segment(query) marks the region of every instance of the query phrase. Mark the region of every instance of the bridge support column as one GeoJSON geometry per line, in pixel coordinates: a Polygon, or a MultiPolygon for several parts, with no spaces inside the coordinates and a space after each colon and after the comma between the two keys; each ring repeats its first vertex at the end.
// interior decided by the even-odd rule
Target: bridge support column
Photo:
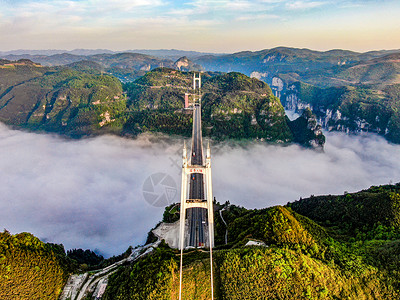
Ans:
{"type": "Polygon", "coordinates": [[[182,157],[183,161],[182,168],[181,194],[180,215],[180,228],[179,247],[182,251],[185,247],[185,231],[186,209],[186,205],[188,181],[188,176],[186,170],[188,164],[186,143],[184,143],[183,153],[182,157]]]}

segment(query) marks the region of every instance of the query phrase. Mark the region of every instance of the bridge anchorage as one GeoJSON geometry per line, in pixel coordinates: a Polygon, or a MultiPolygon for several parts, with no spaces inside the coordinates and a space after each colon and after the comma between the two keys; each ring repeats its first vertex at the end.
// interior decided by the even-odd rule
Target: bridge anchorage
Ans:
{"type": "MultiPolygon", "coordinates": [[[[211,152],[209,143],[208,143],[205,160],[203,157],[203,151],[201,125],[201,74],[194,73],[193,82],[193,94],[191,94],[193,100],[190,104],[193,109],[193,121],[192,146],[190,158],[188,158],[186,143],[184,143],[183,154],[181,194],[180,215],[180,228],[179,247],[181,251],[180,264],[180,281],[179,300],[182,300],[182,278],[183,250],[189,248],[210,248],[210,269],[211,299],[213,299],[213,268],[212,249],[214,246],[214,216],[211,171],[211,152]]],[[[185,107],[187,103],[185,94],[185,107]]]]}

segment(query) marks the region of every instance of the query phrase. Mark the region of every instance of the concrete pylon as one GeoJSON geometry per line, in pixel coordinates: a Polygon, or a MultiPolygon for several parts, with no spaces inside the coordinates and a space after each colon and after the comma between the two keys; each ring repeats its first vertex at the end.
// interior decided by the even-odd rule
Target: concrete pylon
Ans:
{"type": "Polygon", "coordinates": [[[194,72],[193,77],[193,89],[196,90],[196,89],[200,90],[201,88],[201,74],[196,72],[194,72]]]}
{"type": "Polygon", "coordinates": [[[210,144],[208,141],[206,156],[206,161],[205,166],[206,172],[205,177],[206,181],[207,199],[208,224],[209,228],[210,244],[210,248],[214,247],[214,218],[213,197],[212,184],[211,163],[211,153],[210,144]]]}

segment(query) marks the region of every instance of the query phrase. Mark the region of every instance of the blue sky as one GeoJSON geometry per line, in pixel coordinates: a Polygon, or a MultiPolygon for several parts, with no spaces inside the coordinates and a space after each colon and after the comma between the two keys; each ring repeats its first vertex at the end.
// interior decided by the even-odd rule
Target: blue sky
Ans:
{"type": "Polygon", "coordinates": [[[165,0],[19,0],[0,0],[0,50],[23,49],[46,49],[105,48],[113,50],[142,49],[178,49],[217,52],[232,52],[244,50],[257,50],[279,46],[303,47],[320,50],[339,48],[359,51],[400,48],[400,1],[388,0],[377,1],[367,0],[252,0],[236,0],[232,1],[218,0],[171,1],[165,0]]]}

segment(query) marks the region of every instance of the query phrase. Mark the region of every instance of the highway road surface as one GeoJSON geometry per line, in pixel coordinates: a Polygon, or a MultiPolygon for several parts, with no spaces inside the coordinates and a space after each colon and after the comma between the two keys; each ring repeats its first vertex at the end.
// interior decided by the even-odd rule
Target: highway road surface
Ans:
{"type": "MultiPolygon", "coordinates": [[[[189,225],[189,235],[188,246],[195,247],[201,247],[208,246],[208,241],[205,236],[207,225],[207,210],[203,208],[192,208],[187,210],[187,217],[189,225]]],[[[203,166],[203,148],[202,141],[201,118],[201,107],[199,104],[195,104],[193,114],[193,129],[192,140],[191,163],[192,166],[203,166]]],[[[191,174],[189,192],[189,199],[192,201],[205,201],[204,192],[204,181],[203,174],[194,173],[196,174],[191,174]]]]}

